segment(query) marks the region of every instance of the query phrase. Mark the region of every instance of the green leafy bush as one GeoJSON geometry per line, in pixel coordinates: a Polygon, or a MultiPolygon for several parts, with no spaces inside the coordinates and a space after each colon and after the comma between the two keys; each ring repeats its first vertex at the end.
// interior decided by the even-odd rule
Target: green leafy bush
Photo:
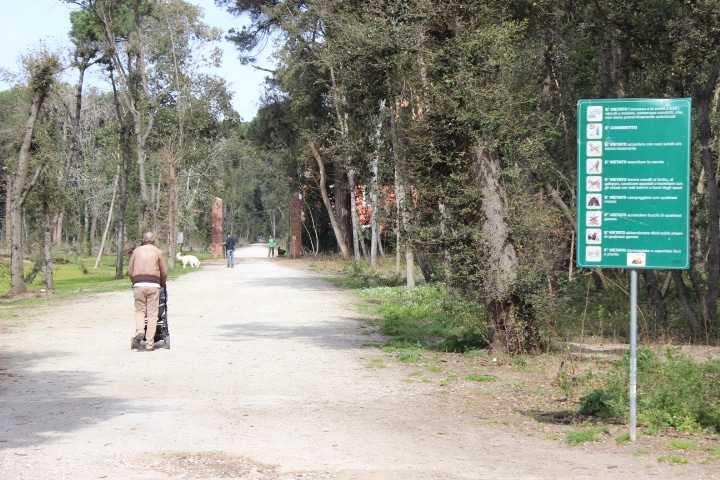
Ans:
{"type": "Polygon", "coordinates": [[[609,395],[602,390],[594,390],[594,391],[585,396],[580,399],[581,407],[579,413],[583,415],[594,416],[599,416],[605,418],[609,418],[615,415],[615,406],[613,402],[615,397],[609,395]]]}
{"type": "MultiPolygon", "coordinates": [[[[720,362],[714,360],[703,363],[698,363],[686,356],[675,354],[672,350],[668,350],[665,359],[661,359],[647,348],[639,348],[637,358],[637,420],[639,425],[644,425],[654,431],[673,429],[686,433],[702,431],[720,426],[720,362]]],[[[581,399],[581,405],[579,413],[604,417],[627,418],[629,406],[629,372],[630,364],[629,353],[623,359],[615,363],[605,379],[603,387],[595,390],[581,399]]]]}

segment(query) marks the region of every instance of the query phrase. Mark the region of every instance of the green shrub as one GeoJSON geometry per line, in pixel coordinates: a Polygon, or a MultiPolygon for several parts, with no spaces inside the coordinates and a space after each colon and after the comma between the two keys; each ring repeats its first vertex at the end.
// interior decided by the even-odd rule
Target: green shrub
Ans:
{"type": "Polygon", "coordinates": [[[615,407],[613,403],[614,397],[601,390],[595,390],[580,399],[581,408],[580,408],[579,413],[583,415],[594,416],[599,416],[605,418],[609,418],[615,415],[615,407]]]}
{"type": "MultiPolygon", "coordinates": [[[[676,355],[672,350],[668,350],[665,359],[661,359],[647,348],[639,348],[637,358],[637,420],[639,425],[644,425],[653,431],[673,429],[686,433],[702,431],[720,426],[720,362],[716,361],[697,363],[687,356],[676,355]]],[[[615,363],[605,379],[603,387],[595,390],[581,399],[581,407],[579,413],[604,417],[615,417],[624,418],[628,417],[629,401],[629,353],[623,359],[615,363]]]]}

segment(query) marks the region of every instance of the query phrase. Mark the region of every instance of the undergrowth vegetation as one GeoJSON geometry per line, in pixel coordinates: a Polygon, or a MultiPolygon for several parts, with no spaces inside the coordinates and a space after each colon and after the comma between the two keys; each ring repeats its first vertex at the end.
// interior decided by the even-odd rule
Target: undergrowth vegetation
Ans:
{"type": "Polygon", "coordinates": [[[418,346],[443,351],[461,352],[488,347],[486,323],[482,309],[477,305],[449,295],[441,284],[418,286],[410,289],[403,287],[377,287],[359,290],[358,294],[363,298],[370,301],[371,312],[383,318],[379,326],[380,332],[391,337],[389,344],[395,346],[418,346]]]}
{"type": "Polygon", "coordinates": [[[486,319],[481,306],[448,293],[443,284],[421,284],[412,288],[404,287],[405,279],[393,272],[392,265],[387,259],[374,270],[363,264],[330,260],[324,261],[319,259],[309,264],[314,271],[323,273],[334,283],[353,290],[366,301],[364,307],[368,313],[379,317],[378,326],[381,333],[390,337],[387,347],[398,349],[430,349],[440,351],[465,353],[488,347],[488,333],[486,319]]]}
{"type": "MultiPolygon", "coordinates": [[[[368,313],[378,317],[377,326],[380,332],[389,337],[385,349],[399,352],[397,359],[403,362],[416,362],[424,351],[455,352],[470,355],[488,348],[488,333],[485,315],[480,306],[449,293],[443,284],[424,284],[411,288],[398,285],[398,277],[366,272],[361,266],[336,268],[333,276],[336,283],[355,289],[357,294],[365,300],[364,307],[368,313]]],[[[720,426],[720,361],[697,362],[668,348],[664,356],[658,356],[650,348],[642,347],[638,350],[637,369],[637,424],[651,435],[668,429],[690,434],[713,432],[720,426]]],[[[588,364],[576,370],[560,369],[555,378],[554,386],[561,395],[576,402],[578,418],[594,419],[600,422],[627,421],[629,416],[629,354],[625,354],[619,361],[588,364]]],[[[549,333],[555,337],[613,339],[625,336],[627,312],[618,313],[623,293],[618,290],[617,294],[608,295],[603,301],[577,302],[561,314],[575,317],[576,321],[563,324],[567,327],[549,333]]],[[[581,431],[567,441],[573,443],[592,441],[606,429],[599,427],[581,431]]],[[[529,362],[525,356],[508,359],[515,366],[529,362]]],[[[564,356],[571,353],[556,350],[549,355],[557,355],[562,364],[564,356]]],[[[471,376],[466,378],[473,381],[491,381],[484,378],[471,376]]]]}
{"type": "MultiPolygon", "coordinates": [[[[698,433],[717,430],[720,425],[720,362],[713,359],[700,364],[687,356],[676,354],[672,349],[668,349],[664,358],[659,357],[648,348],[640,347],[637,356],[637,423],[646,427],[649,433],[672,429],[685,433],[698,433]]],[[[621,360],[614,362],[609,370],[603,375],[599,386],[580,399],[580,413],[605,418],[617,418],[625,420],[628,415],[630,358],[626,354],[621,360]]]]}

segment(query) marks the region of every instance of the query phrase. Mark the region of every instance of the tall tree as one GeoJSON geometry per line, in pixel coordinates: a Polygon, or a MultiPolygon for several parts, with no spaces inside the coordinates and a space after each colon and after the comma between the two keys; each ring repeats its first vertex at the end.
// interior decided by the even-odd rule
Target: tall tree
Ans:
{"type": "MultiPolygon", "coordinates": [[[[177,244],[174,240],[178,235],[180,218],[186,215],[194,204],[190,203],[181,211],[180,206],[181,202],[179,185],[180,177],[190,166],[186,164],[191,142],[197,138],[188,138],[194,131],[186,128],[189,123],[195,96],[202,90],[200,84],[208,79],[199,72],[208,65],[218,65],[219,52],[215,50],[207,61],[200,52],[209,45],[220,40],[221,30],[209,27],[201,21],[200,8],[181,0],[169,0],[158,4],[148,23],[153,35],[148,38],[156,67],[155,71],[156,81],[162,79],[167,80],[167,92],[164,96],[166,101],[159,102],[158,107],[162,109],[165,123],[160,127],[162,136],[159,175],[167,177],[168,195],[163,195],[158,191],[157,196],[166,198],[169,264],[172,268],[177,244]]],[[[155,220],[159,216],[160,202],[156,202],[152,215],[155,220]]],[[[229,109],[226,102],[223,106],[224,113],[229,109]]]]}
{"type": "Polygon", "coordinates": [[[12,166],[23,141],[23,124],[26,119],[26,101],[23,94],[24,90],[18,86],[0,93],[0,166],[3,172],[0,184],[0,195],[3,199],[4,222],[2,228],[2,244],[9,252],[11,235],[10,217],[9,213],[12,187],[12,166]]]}
{"type": "Polygon", "coordinates": [[[25,131],[18,155],[17,167],[13,181],[10,204],[11,244],[11,295],[18,295],[26,292],[27,288],[24,279],[23,256],[23,209],[28,195],[36,185],[41,175],[47,168],[46,162],[36,166],[34,174],[30,177],[32,154],[32,142],[40,111],[61,69],[60,61],[56,55],[45,52],[40,52],[25,59],[26,68],[29,74],[29,89],[32,96],[29,115],[25,124],[25,131]]]}
{"type": "Polygon", "coordinates": [[[146,173],[147,149],[148,140],[153,130],[157,105],[157,92],[152,89],[149,68],[146,24],[155,2],[151,0],[64,0],[82,8],[94,17],[103,32],[107,48],[119,86],[117,90],[133,135],[137,169],[140,200],[140,214],[138,218],[138,232],[145,230],[149,222],[150,204],[149,191],[146,173]]]}
{"type": "MultiPolygon", "coordinates": [[[[68,127],[70,137],[67,154],[64,165],[58,169],[58,181],[61,197],[65,196],[70,173],[81,154],[80,145],[80,127],[82,115],[82,107],[84,80],[87,70],[96,63],[106,60],[101,51],[100,32],[84,11],[75,11],[70,13],[71,30],[69,35],[74,46],[72,52],[72,65],[78,70],[78,78],[75,91],[74,104],[65,106],[69,117],[68,127]]],[[[62,210],[57,212],[53,220],[53,243],[59,244],[62,237],[64,214],[62,210]]],[[[85,241],[85,250],[89,253],[90,247],[89,242],[85,241]]]]}

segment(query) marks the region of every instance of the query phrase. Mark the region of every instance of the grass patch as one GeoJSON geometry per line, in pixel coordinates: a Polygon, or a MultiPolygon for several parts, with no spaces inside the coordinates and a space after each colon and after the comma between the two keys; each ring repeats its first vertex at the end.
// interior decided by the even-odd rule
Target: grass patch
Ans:
{"type": "Polygon", "coordinates": [[[444,370],[441,366],[437,365],[428,365],[425,367],[427,371],[432,372],[439,373],[444,371],[444,370]]]}
{"type": "Polygon", "coordinates": [[[497,393],[492,391],[486,390],[477,390],[474,392],[476,395],[487,396],[492,396],[496,394],[497,393]]]}
{"type": "Polygon", "coordinates": [[[452,375],[447,378],[441,381],[440,384],[442,386],[447,386],[456,381],[457,381],[457,377],[453,375],[452,375]]]}
{"type": "Polygon", "coordinates": [[[385,368],[386,368],[386,364],[385,366],[384,361],[382,358],[374,358],[368,366],[368,368],[374,369],[385,368]]]}
{"type": "MultiPolygon", "coordinates": [[[[101,257],[98,268],[94,268],[96,258],[56,252],[53,261],[53,279],[54,287],[52,294],[59,299],[87,293],[101,293],[129,289],[130,281],[127,275],[127,263],[130,259],[125,259],[123,270],[123,278],[115,279],[115,269],[116,255],[108,255],[101,257]]],[[[9,293],[11,286],[10,264],[8,260],[0,261],[0,296],[9,293]]],[[[43,281],[42,274],[38,273],[31,279],[26,280],[27,291],[39,293],[47,289],[47,285],[43,281]]],[[[175,268],[169,272],[168,277],[169,281],[192,271],[191,269],[184,269],[176,264],[175,268]]],[[[42,299],[8,299],[7,303],[18,305],[34,304],[39,303],[42,299]]],[[[26,277],[32,272],[34,264],[26,261],[24,268],[26,277]]],[[[197,254],[201,261],[210,258],[210,254],[197,254]]]]}
{"type": "Polygon", "coordinates": [[[621,444],[625,444],[630,442],[631,441],[631,437],[629,432],[626,432],[619,435],[615,438],[616,443],[621,444]]]}
{"type": "Polygon", "coordinates": [[[570,431],[567,432],[567,443],[572,446],[576,446],[585,443],[599,441],[599,435],[609,433],[608,429],[604,427],[595,427],[587,429],[570,431]]]}
{"type": "Polygon", "coordinates": [[[692,440],[682,439],[671,439],[666,442],[666,446],[673,449],[680,450],[692,450],[696,448],[696,442],[692,440]]]}
{"type": "MultiPolygon", "coordinates": [[[[333,283],[347,288],[358,289],[377,287],[394,287],[403,284],[405,279],[397,275],[389,275],[381,270],[371,268],[367,263],[345,262],[340,265],[340,271],[334,275],[329,280],[333,283]]],[[[320,268],[315,264],[313,264],[317,272],[320,268]]]]}
{"type": "Polygon", "coordinates": [[[679,465],[688,464],[689,462],[688,460],[680,456],[674,455],[663,455],[658,458],[658,462],[663,463],[668,463],[672,465],[679,465]]]}
{"type": "Polygon", "coordinates": [[[519,372],[530,373],[536,373],[542,370],[542,367],[539,365],[535,365],[528,361],[530,357],[526,355],[523,355],[509,359],[513,369],[519,372]]]}
{"type": "MultiPolygon", "coordinates": [[[[115,279],[114,256],[112,264],[109,257],[104,257],[98,269],[93,268],[95,260],[79,257],[55,257],[53,267],[53,278],[54,288],[53,293],[57,295],[83,293],[97,293],[118,290],[124,288],[129,288],[129,280],[126,276],[121,279],[115,279]]],[[[42,273],[38,273],[32,278],[27,278],[33,268],[32,263],[26,263],[24,269],[26,280],[26,287],[29,292],[38,292],[45,291],[47,287],[42,278],[42,273]]],[[[10,292],[11,286],[10,261],[1,263],[0,270],[0,293],[4,295],[10,292]]]]}
{"type": "Polygon", "coordinates": [[[708,446],[703,448],[704,451],[708,452],[713,460],[720,460],[720,446],[708,446]]]}
{"type": "Polygon", "coordinates": [[[493,376],[483,375],[470,375],[466,377],[466,380],[480,382],[493,382],[497,381],[497,378],[493,376]]]}
{"type": "Polygon", "coordinates": [[[368,301],[367,309],[373,314],[382,317],[379,326],[380,333],[392,337],[387,344],[398,346],[416,345],[440,351],[470,352],[474,355],[479,355],[478,350],[488,347],[486,323],[484,313],[478,305],[448,294],[443,285],[424,285],[409,289],[405,287],[384,287],[366,288],[358,291],[358,295],[368,301]]]}
{"type": "Polygon", "coordinates": [[[421,358],[421,351],[415,349],[411,350],[404,350],[398,353],[398,361],[405,363],[418,363],[421,358]]]}

